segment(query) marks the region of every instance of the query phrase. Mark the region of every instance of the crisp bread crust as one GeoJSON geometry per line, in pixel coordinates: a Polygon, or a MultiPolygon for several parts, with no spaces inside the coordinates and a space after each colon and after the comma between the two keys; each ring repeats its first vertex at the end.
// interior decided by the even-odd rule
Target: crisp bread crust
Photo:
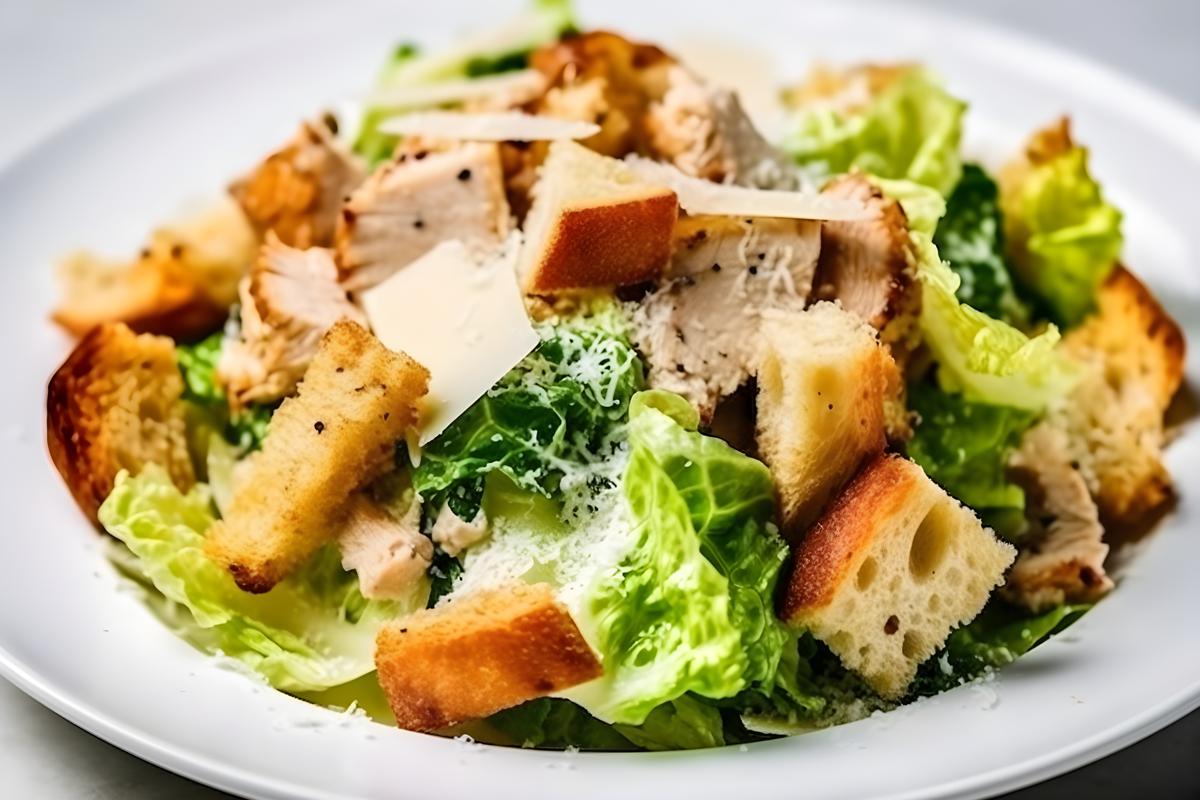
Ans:
{"type": "Polygon", "coordinates": [[[656,279],[670,259],[674,229],[678,214],[678,201],[672,190],[648,186],[644,195],[610,202],[600,201],[584,204],[572,204],[559,211],[536,266],[529,273],[526,290],[530,294],[549,294],[576,289],[632,285],[656,279]]]}
{"type": "MultiPolygon", "coordinates": [[[[79,343],[49,381],[46,400],[48,449],[52,460],[83,513],[96,524],[97,511],[114,486],[116,475],[123,468],[135,469],[143,464],[118,463],[117,447],[126,451],[125,460],[136,458],[141,450],[144,461],[163,460],[163,452],[171,454],[165,466],[182,490],[190,487],[194,479],[183,439],[182,408],[172,417],[183,388],[169,338],[135,334],[123,323],[108,323],[92,329],[79,343]],[[168,417],[153,430],[140,423],[135,433],[128,428],[116,431],[109,416],[125,396],[121,388],[131,385],[139,392],[160,391],[157,401],[168,417]],[[159,442],[141,442],[136,438],[153,435],[164,437],[159,442]]],[[[128,410],[134,415],[140,413],[140,407],[128,410]]],[[[136,402],[141,395],[126,398],[136,402]]]]}
{"type": "Polygon", "coordinates": [[[490,714],[601,677],[601,665],[563,605],[558,602],[550,585],[513,585],[484,592],[413,615],[383,627],[377,639],[376,664],[380,683],[401,728],[420,731],[433,731],[490,714]]]}
{"type": "Polygon", "coordinates": [[[844,582],[856,558],[917,487],[920,475],[907,460],[895,454],[882,454],[867,464],[834,501],[807,536],[793,551],[793,563],[781,604],[780,617],[790,621],[802,613],[826,606],[833,600],[837,590],[844,582]]]}

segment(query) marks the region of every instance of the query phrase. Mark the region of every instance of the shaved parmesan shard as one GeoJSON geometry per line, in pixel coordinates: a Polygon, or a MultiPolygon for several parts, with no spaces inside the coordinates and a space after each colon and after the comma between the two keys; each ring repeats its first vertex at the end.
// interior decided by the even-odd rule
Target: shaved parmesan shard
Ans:
{"type": "Polygon", "coordinates": [[[480,258],[460,240],[446,240],[378,285],[361,294],[361,302],[374,334],[390,349],[407,353],[431,372],[429,391],[422,411],[418,444],[423,446],[435,438],[540,342],[528,317],[516,282],[515,265],[520,236],[513,234],[500,249],[480,258]]]}
{"type": "Polygon", "coordinates": [[[498,75],[414,85],[382,87],[368,94],[363,101],[370,108],[401,109],[423,108],[488,100],[497,96],[507,97],[514,106],[534,99],[545,90],[546,79],[538,70],[527,69],[498,75]]]}
{"type": "Polygon", "coordinates": [[[380,130],[389,134],[469,141],[548,141],[589,138],[599,132],[601,128],[594,123],[566,120],[517,112],[475,113],[448,111],[429,111],[390,118],[380,125],[380,130]]]}
{"type": "Polygon", "coordinates": [[[630,156],[625,161],[637,176],[648,183],[665,186],[673,190],[678,196],[680,205],[689,215],[786,218],[808,220],[851,221],[866,219],[869,212],[860,201],[795,191],[763,190],[723,184],[688,176],[674,167],[637,156],[630,156]]]}

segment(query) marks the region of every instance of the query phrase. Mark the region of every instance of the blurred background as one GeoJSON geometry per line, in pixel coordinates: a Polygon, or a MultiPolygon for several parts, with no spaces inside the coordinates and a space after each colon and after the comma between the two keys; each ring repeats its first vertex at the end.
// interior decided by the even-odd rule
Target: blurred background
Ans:
{"type": "MultiPolygon", "coordinates": [[[[193,4],[144,0],[100,3],[92,0],[0,0],[0,48],[37,71],[35,75],[12,72],[0,74],[0,96],[5,124],[0,126],[0,162],[32,143],[87,103],[99,102],[107,92],[145,79],[165,59],[209,51],[217,41],[235,47],[240,33],[232,18],[286,19],[290,1],[278,0],[210,0],[193,4]],[[138,52],[138,60],[112,57],[129,49],[138,52]]],[[[912,4],[995,23],[1079,52],[1157,88],[1200,113],[1200,0],[907,0],[912,4]]],[[[0,797],[47,798],[210,800],[227,796],[192,783],[133,758],[64,721],[0,680],[0,797]]],[[[1067,775],[1009,796],[1016,800],[1085,796],[1091,800],[1132,797],[1200,798],[1200,711],[1126,750],[1067,775]]]]}

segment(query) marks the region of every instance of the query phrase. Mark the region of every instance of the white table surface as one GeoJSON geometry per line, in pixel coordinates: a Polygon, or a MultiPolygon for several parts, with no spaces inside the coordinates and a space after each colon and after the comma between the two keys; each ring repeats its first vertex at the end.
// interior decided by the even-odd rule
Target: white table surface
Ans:
{"type": "MultiPolygon", "coordinates": [[[[293,17],[298,0],[208,0],[189,4],[159,0],[39,0],[0,0],[0,49],[17,54],[28,70],[0,74],[0,164],[86,108],[146,80],[158,64],[183,58],[190,60],[238,43],[240,23],[293,17]],[[135,61],[125,56],[131,49],[140,55],[135,61]]],[[[1114,65],[1200,110],[1200,0],[951,0],[920,0],[922,4],[991,20],[1062,44],[1114,65]]],[[[76,728],[0,680],[0,798],[97,800],[173,798],[184,800],[226,797],[138,760],[76,728]]],[[[1144,742],[1082,770],[1014,795],[1025,800],[1056,797],[1125,798],[1141,792],[1156,797],[1200,797],[1200,715],[1199,711],[1144,742]]],[[[304,12],[337,17],[333,3],[304,12]]]]}

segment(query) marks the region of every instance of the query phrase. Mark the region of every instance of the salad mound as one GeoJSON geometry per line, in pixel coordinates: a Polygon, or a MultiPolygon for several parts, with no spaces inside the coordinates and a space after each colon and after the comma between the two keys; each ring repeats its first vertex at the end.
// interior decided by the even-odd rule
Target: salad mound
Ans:
{"type": "Polygon", "coordinates": [[[700,748],[749,742],[836,725],[957,687],[1011,663],[1076,621],[1118,585],[1107,567],[1113,533],[1154,524],[1172,502],[1164,416],[1183,380],[1183,334],[1122,258],[1121,213],[1107,200],[1065,118],[1037,132],[1000,167],[969,161],[961,142],[967,105],[921,64],[822,66],[778,94],[784,134],[768,137],[740,104],[737,87],[706,79],[662,47],[580,27],[564,0],[539,0],[518,20],[440,51],[397,46],[361,107],[320,112],[240,178],[209,212],[157,228],[139,257],[125,262],[77,252],[62,261],[63,299],[53,318],[81,340],[48,384],[47,437],[51,456],[81,510],[115,540],[111,558],[177,633],[202,651],[237,660],[276,689],[331,708],[352,705],[401,728],[529,747],[619,751],[700,748]]]}

